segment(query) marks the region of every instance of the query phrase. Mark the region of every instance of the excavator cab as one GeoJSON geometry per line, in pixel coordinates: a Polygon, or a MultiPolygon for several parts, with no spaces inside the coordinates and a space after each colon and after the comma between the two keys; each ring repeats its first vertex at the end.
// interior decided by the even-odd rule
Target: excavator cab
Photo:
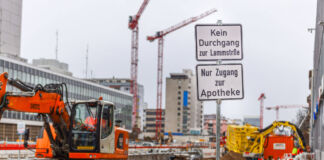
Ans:
{"type": "MultiPolygon", "coordinates": [[[[73,105],[71,119],[71,124],[72,124],[70,132],[70,151],[83,151],[94,152],[98,150],[98,146],[95,144],[99,144],[100,126],[98,126],[102,120],[100,115],[101,109],[102,108],[98,101],[93,101],[95,102],[83,102],[77,103],[73,105]]],[[[109,121],[109,117],[104,116],[102,117],[107,118],[109,121]]],[[[105,113],[105,115],[110,115],[108,114],[110,113],[105,113]]],[[[113,108],[112,104],[110,107],[113,108]]],[[[107,105],[108,107],[109,109],[109,105],[107,105]]],[[[105,126],[103,127],[107,127],[109,126],[105,126]]]]}
{"type": "Polygon", "coordinates": [[[114,121],[114,114],[115,106],[111,103],[106,101],[100,100],[92,100],[88,101],[81,101],[73,104],[71,115],[71,127],[69,135],[70,139],[69,145],[70,147],[69,158],[100,158],[98,159],[110,158],[127,159],[128,151],[128,132],[121,128],[115,126],[114,121]]]}
{"type": "Polygon", "coordinates": [[[71,116],[71,120],[70,139],[70,152],[102,153],[114,153],[115,149],[115,145],[114,114],[114,106],[112,103],[100,100],[95,100],[91,101],[83,101],[75,103],[72,108],[71,116]]]}

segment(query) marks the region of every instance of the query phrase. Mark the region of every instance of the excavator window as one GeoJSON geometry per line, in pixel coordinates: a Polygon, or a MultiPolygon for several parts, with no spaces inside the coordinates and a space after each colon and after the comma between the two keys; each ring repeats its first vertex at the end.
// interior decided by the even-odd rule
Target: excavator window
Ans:
{"type": "Polygon", "coordinates": [[[74,150],[85,151],[83,150],[93,151],[96,147],[97,141],[96,136],[97,138],[97,126],[98,104],[96,103],[79,103],[74,106],[72,118],[73,120],[72,124],[73,124],[71,132],[72,132],[72,141],[71,146],[73,150],[74,150]]]}
{"type": "Polygon", "coordinates": [[[111,105],[104,105],[102,112],[101,123],[101,139],[103,139],[109,136],[111,133],[113,129],[113,119],[114,115],[113,110],[113,106],[111,105]]]}
{"type": "Polygon", "coordinates": [[[124,138],[124,134],[120,133],[122,134],[119,134],[117,141],[117,148],[122,149],[123,149],[124,138]]]}

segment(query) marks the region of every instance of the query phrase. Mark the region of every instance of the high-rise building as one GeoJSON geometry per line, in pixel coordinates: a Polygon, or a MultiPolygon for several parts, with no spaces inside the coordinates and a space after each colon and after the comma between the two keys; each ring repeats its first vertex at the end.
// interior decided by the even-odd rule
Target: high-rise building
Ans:
{"type": "Polygon", "coordinates": [[[189,134],[191,130],[194,131],[200,130],[201,132],[203,121],[202,123],[203,116],[202,118],[203,112],[203,106],[202,102],[197,100],[197,87],[196,78],[193,73],[191,69],[184,69],[182,73],[171,73],[170,77],[166,78],[166,87],[165,120],[165,131],[169,132],[189,134]]]}
{"type": "MultiPolygon", "coordinates": [[[[112,77],[114,78],[95,78],[85,79],[87,80],[98,84],[112,88],[128,93],[130,93],[131,85],[131,80],[126,78],[118,78],[112,77]]],[[[136,119],[136,123],[138,127],[142,130],[143,130],[143,126],[142,122],[143,122],[142,118],[144,115],[143,109],[145,105],[144,100],[144,86],[140,84],[138,84],[138,105],[136,119]]]]}
{"type": "Polygon", "coordinates": [[[0,0],[0,55],[26,62],[27,60],[20,57],[21,32],[22,12],[22,0],[0,0]]]}

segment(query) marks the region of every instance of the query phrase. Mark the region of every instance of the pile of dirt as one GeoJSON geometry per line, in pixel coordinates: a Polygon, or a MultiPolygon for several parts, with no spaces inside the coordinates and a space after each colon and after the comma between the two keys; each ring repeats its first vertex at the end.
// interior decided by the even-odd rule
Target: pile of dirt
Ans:
{"type": "Polygon", "coordinates": [[[226,153],[223,157],[222,155],[221,160],[245,160],[245,158],[243,158],[242,154],[237,153],[233,152],[230,152],[226,153]]]}

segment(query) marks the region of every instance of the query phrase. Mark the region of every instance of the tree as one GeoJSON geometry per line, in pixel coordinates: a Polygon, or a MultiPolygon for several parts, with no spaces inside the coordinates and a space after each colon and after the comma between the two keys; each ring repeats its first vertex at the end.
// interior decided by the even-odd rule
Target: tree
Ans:
{"type": "Polygon", "coordinates": [[[309,109],[302,109],[298,110],[298,111],[296,115],[296,121],[295,123],[298,128],[299,126],[299,128],[302,132],[306,145],[310,144],[309,143],[309,138],[310,122],[310,113],[309,109]]]}

